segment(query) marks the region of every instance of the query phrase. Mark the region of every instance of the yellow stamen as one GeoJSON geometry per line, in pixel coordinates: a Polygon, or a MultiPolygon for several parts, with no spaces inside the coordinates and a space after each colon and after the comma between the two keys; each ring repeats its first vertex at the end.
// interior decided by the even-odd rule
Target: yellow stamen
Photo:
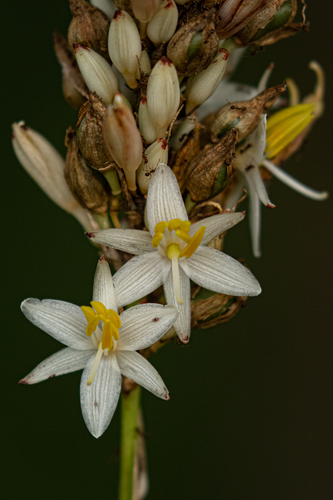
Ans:
{"type": "Polygon", "coordinates": [[[155,248],[157,248],[161,241],[164,235],[162,232],[158,232],[156,233],[155,233],[152,239],[152,246],[155,248]]]}
{"type": "Polygon", "coordinates": [[[177,219],[173,219],[168,222],[168,229],[170,232],[174,230],[178,230],[182,221],[183,220],[179,219],[175,218],[177,219]]]}
{"type": "Polygon", "coordinates": [[[95,310],[98,315],[102,315],[107,316],[107,310],[105,306],[99,301],[91,301],[90,303],[91,305],[95,310]]]}
{"type": "Polygon", "coordinates": [[[121,327],[121,321],[119,316],[115,311],[111,309],[107,309],[107,314],[109,318],[114,320],[115,324],[115,325],[117,329],[121,327]]]}
{"type": "Polygon", "coordinates": [[[176,235],[183,241],[186,243],[189,243],[191,241],[191,237],[185,232],[179,229],[179,230],[176,231],[176,235]]]}
{"type": "Polygon", "coordinates": [[[160,221],[162,222],[157,223],[155,227],[155,233],[160,233],[164,234],[167,227],[168,227],[168,223],[164,221],[160,221]]]}
{"type": "Polygon", "coordinates": [[[298,115],[297,120],[296,117],[292,121],[290,120],[285,123],[282,130],[276,130],[275,128],[273,133],[267,137],[266,144],[266,150],[265,150],[267,158],[273,158],[281,151],[289,145],[292,141],[298,137],[301,133],[313,119],[314,117],[310,115],[298,115]]]}
{"type": "Polygon", "coordinates": [[[94,379],[100,362],[102,357],[103,353],[102,343],[100,343],[99,348],[95,357],[95,358],[87,383],[88,387],[89,386],[91,385],[94,379]]]}
{"type": "Polygon", "coordinates": [[[281,122],[284,122],[286,119],[291,118],[298,114],[310,114],[314,109],[314,105],[311,103],[307,104],[301,104],[294,106],[290,106],[276,113],[268,119],[267,123],[266,132],[271,132],[271,129],[277,125],[281,125],[281,122]]]}
{"type": "Polygon", "coordinates": [[[188,243],[180,253],[178,258],[184,257],[188,258],[192,256],[199,246],[203,238],[205,231],[206,227],[202,225],[192,238],[190,243],[188,243]]]}
{"type": "Polygon", "coordinates": [[[113,331],[110,319],[108,320],[104,323],[103,330],[102,345],[102,349],[108,349],[110,350],[113,346],[113,339],[112,337],[113,331]]]}
{"type": "Polygon", "coordinates": [[[92,317],[94,317],[96,313],[95,312],[91,307],[87,306],[81,306],[81,309],[85,316],[88,322],[92,317]]]}
{"type": "MultiPolygon", "coordinates": [[[[98,301],[92,301],[91,304],[94,309],[87,306],[82,306],[81,308],[88,322],[86,328],[86,333],[90,338],[98,326],[100,321],[103,323],[103,329],[101,346],[102,352],[106,349],[110,350],[114,348],[114,342],[119,340],[119,332],[118,330],[121,326],[121,321],[117,312],[111,309],[106,309],[105,305],[98,301]]],[[[100,333],[99,338],[100,340],[100,333]]]]}
{"type": "Polygon", "coordinates": [[[99,316],[96,315],[90,319],[86,327],[86,335],[89,337],[94,333],[100,321],[99,316]]]}
{"type": "Polygon", "coordinates": [[[189,221],[182,221],[179,226],[179,228],[180,230],[185,232],[188,233],[190,229],[191,226],[191,222],[189,221]]]}

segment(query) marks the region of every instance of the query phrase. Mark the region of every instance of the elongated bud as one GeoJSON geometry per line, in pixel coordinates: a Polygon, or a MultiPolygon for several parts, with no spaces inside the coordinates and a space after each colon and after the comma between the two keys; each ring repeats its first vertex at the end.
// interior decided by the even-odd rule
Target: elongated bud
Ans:
{"type": "Polygon", "coordinates": [[[135,76],[137,80],[140,80],[141,75],[140,74],[140,69],[144,76],[145,75],[149,74],[151,71],[151,64],[149,56],[147,50],[143,50],[140,59],[140,63],[138,68],[136,71],[135,76]]]}
{"type": "Polygon", "coordinates": [[[192,159],[186,170],[186,186],[191,195],[192,200],[196,202],[207,200],[219,194],[226,186],[231,178],[232,172],[231,164],[235,148],[238,141],[238,133],[237,129],[233,129],[219,143],[214,146],[208,145],[197,155],[192,159]]]}
{"type": "Polygon", "coordinates": [[[55,31],[53,35],[54,42],[54,46],[57,58],[62,67],[62,79],[63,93],[66,100],[72,108],[79,109],[84,103],[86,99],[79,89],[81,89],[83,93],[87,93],[88,90],[74,57],[71,51],[69,50],[66,38],[55,31]]]}
{"type": "Polygon", "coordinates": [[[96,92],[98,95],[106,105],[111,104],[118,89],[118,82],[116,76],[108,62],[96,52],[81,44],[74,44],[74,53],[82,75],[88,87],[91,92],[96,92]]]}
{"type": "Polygon", "coordinates": [[[60,207],[75,216],[84,227],[88,230],[92,229],[90,220],[86,212],[78,203],[73,196],[67,185],[64,175],[64,169],[65,163],[63,159],[55,149],[43,136],[26,126],[24,122],[13,123],[13,148],[18,159],[24,168],[46,194],[50,198],[60,207]]]}
{"type": "Polygon", "coordinates": [[[186,76],[198,73],[207,67],[212,61],[217,52],[219,40],[215,32],[215,8],[198,16],[181,27],[174,35],[168,44],[167,55],[171,60],[180,74],[186,76]]]}
{"type": "Polygon", "coordinates": [[[104,187],[101,182],[97,179],[92,170],[88,167],[80,153],[76,138],[76,134],[70,126],[67,130],[66,135],[65,144],[67,148],[67,152],[65,168],[64,172],[67,183],[71,191],[82,207],[87,209],[95,213],[104,214],[108,208],[108,196],[104,187]]]}
{"type": "Polygon", "coordinates": [[[122,10],[117,10],[111,23],[109,34],[109,39],[108,43],[109,49],[109,53],[113,63],[122,74],[126,80],[127,84],[133,89],[137,87],[137,82],[135,78],[135,73],[139,66],[139,62],[141,55],[141,42],[138,30],[134,21],[126,11],[122,10]]]}
{"type": "Polygon", "coordinates": [[[73,17],[68,30],[68,40],[69,46],[71,49],[74,43],[82,44],[92,49],[109,61],[109,56],[107,46],[108,30],[109,32],[110,21],[106,15],[100,10],[84,0],[69,0],[71,10],[73,17]]]}
{"type": "Polygon", "coordinates": [[[139,106],[138,115],[138,119],[139,129],[141,133],[147,144],[151,144],[156,140],[157,134],[157,130],[155,126],[152,122],[149,114],[147,102],[147,98],[144,96],[141,100],[139,106]]]}
{"type": "Polygon", "coordinates": [[[217,15],[216,31],[220,39],[228,38],[239,31],[250,22],[251,19],[267,4],[272,0],[225,0],[219,8],[216,15],[217,15]]]}
{"type": "MultiPolygon", "coordinates": [[[[111,154],[118,166],[122,168],[125,172],[134,172],[140,165],[142,158],[142,140],[133,115],[132,113],[123,101],[121,93],[117,93],[115,97],[114,105],[107,108],[106,116],[104,124],[104,134],[105,142],[111,154]]],[[[135,192],[135,177],[133,174],[131,183],[127,175],[130,190],[135,192]]]]}
{"type": "Polygon", "coordinates": [[[210,128],[213,137],[221,138],[229,132],[232,128],[237,127],[239,134],[239,142],[255,130],[259,122],[261,115],[270,109],[280,94],[286,90],[286,84],[284,83],[265,90],[251,100],[232,102],[226,105],[214,115],[214,118],[208,117],[205,119],[206,125],[211,119],[210,128]]]}
{"type": "Polygon", "coordinates": [[[166,139],[159,139],[156,141],[147,148],[143,156],[143,159],[137,173],[137,179],[140,190],[142,194],[146,194],[148,191],[149,184],[153,174],[160,162],[161,163],[167,164],[168,158],[168,144],[166,139]]]}
{"type": "Polygon", "coordinates": [[[107,108],[95,92],[89,95],[89,99],[80,110],[76,129],[77,131],[77,140],[80,151],[88,164],[93,168],[100,171],[105,172],[114,167],[113,159],[104,142],[103,131],[103,126],[107,108]]]}
{"type": "Polygon", "coordinates": [[[147,29],[147,35],[150,40],[156,45],[169,41],[175,33],[178,21],[178,10],[176,5],[173,0],[164,0],[160,5],[155,15],[148,24],[147,29]]]}
{"type": "Polygon", "coordinates": [[[155,14],[159,6],[160,0],[131,0],[131,5],[133,12],[135,16],[140,22],[144,23],[148,23],[152,18],[155,14]]]}
{"type": "Polygon", "coordinates": [[[116,9],[112,0],[90,0],[90,3],[94,6],[98,8],[111,20],[113,17],[116,9]]]}
{"type": "Polygon", "coordinates": [[[147,97],[148,109],[151,120],[158,129],[158,137],[165,137],[166,130],[178,109],[180,100],[180,89],[176,70],[173,64],[167,57],[163,56],[155,65],[148,80],[147,93],[147,97]]]}
{"type": "Polygon", "coordinates": [[[187,101],[186,102],[186,114],[188,114],[196,108],[196,107],[204,102],[214,93],[223,77],[227,64],[228,56],[228,52],[225,48],[220,48],[214,60],[207,68],[196,75],[192,76],[188,79],[186,90],[187,101]]]}

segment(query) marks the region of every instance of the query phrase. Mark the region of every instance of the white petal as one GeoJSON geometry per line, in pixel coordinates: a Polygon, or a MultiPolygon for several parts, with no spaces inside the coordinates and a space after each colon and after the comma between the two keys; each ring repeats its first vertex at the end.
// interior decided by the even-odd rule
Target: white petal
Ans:
{"type": "Polygon", "coordinates": [[[231,257],[215,249],[208,247],[199,247],[192,257],[184,261],[179,262],[190,279],[199,285],[209,290],[229,295],[242,296],[253,296],[257,295],[261,292],[261,288],[257,280],[248,269],[231,257]]]}
{"type": "Polygon", "coordinates": [[[97,266],[94,278],[93,293],[93,300],[102,302],[106,307],[108,309],[112,309],[117,312],[117,304],[115,288],[113,282],[110,267],[103,255],[99,260],[97,266]]]}
{"type": "Polygon", "coordinates": [[[289,174],[269,160],[264,160],[263,164],[270,172],[282,182],[299,193],[311,199],[320,201],[328,198],[328,191],[318,191],[313,189],[309,187],[297,180],[289,174]]]}
{"type": "Polygon", "coordinates": [[[254,256],[258,258],[261,257],[261,203],[254,187],[249,184],[250,215],[249,219],[250,225],[250,231],[252,243],[252,248],[254,256]]]}
{"type": "Polygon", "coordinates": [[[117,361],[122,375],[129,378],[146,389],[162,399],[166,400],[170,399],[168,391],[161,377],[155,368],[142,356],[139,353],[131,351],[117,351],[117,361]]]}
{"type": "Polygon", "coordinates": [[[117,350],[138,350],[146,348],[150,346],[161,338],[171,327],[174,323],[179,313],[177,308],[170,306],[163,306],[160,304],[152,304],[143,304],[132,307],[124,311],[120,316],[122,325],[119,331],[120,335],[120,339],[117,345],[117,350]]]}
{"type": "Polygon", "coordinates": [[[85,350],[94,348],[92,340],[86,336],[85,331],[87,322],[80,308],[76,305],[64,301],[49,299],[40,300],[33,298],[29,298],[22,302],[21,309],[24,315],[36,326],[64,344],[75,349],[85,350]]]}
{"type": "Polygon", "coordinates": [[[87,383],[92,366],[95,358],[95,354],[90,358],[82,375],[80,387],[81,407],[83,417],[88,429],[92,435],[96,438],[100,437],[105,431],[109,425],[117,406],[118,401],[121,389],[121,375],[115,355],[102,356],[97,372],[92,385],[88,386],[87,383]]]}
{"type": "Polygon", "coordinates": [[[29,373],[26,377],[19,382],[21,384],[34,384],[50,378],[83,369],[86,365],[89,359],[96,350],[77,350],[67,347],[50,356],[35,367],[35,369],[29,373]]]}
{"type": "Polygon", "coordinates": [[[169,259],[162,257],[156,249],[155,252],[146,253],[135,257],[129,261],[117,271],[113,277],[117,297],[118,307],[130,304],[135,301],[138,300],[157,289],[163,282],[171,263],[169,259]]]}
{"type": "Polygon", "coordinates": [[[86,234],[91,240],[97,243],[133,254],[138,255],[156,250],[152,247],[151,242],[152,238],[149,232],[145,231],[130,229],[107,229],[105,230],[95,231],[87,233],[86,234]]]}
{"type": "Polygon", "coordinates": [[[275,206],[270,200],[268,196],[266,188],[262,179],[260,173],[259,169],[257,165],[250,165],[244,170],[244,175],[249,185],[254,188],[258,195],[260,200],[266,207],[270,208],[274,208],[275,206]]]}
{"type": "Polygon", "coordinates": [[[244,176],[239,172],[237,172],[237,176],[236,183],[233,188],[232,191],[225,201],[223,207],[224,205],[224,209],[233,209],[235,206],[245,194],[244,188],[246,184],[246,182],[244,176]]]}
{"type": "MultiPolygon", "coordinates": [[[[173,325],[180,339],[186,343],[189,341],[191,330],[191,316],[190,293],[190,279],[179,265],[180,288],[183,304],[179,308],[180,313],[173,325]]],[[[164,283],[164,291],[167,304],[177,307],[177,301],[175,295],[172,276],[172,271],[171,268],[164,283]]]]}
{"type": "Polygon", "coordinates": [[[234,213],[219,214],[204,219],[191,225],[189,233],[190,236],[193,237],[200,227],[205,226],[206,228],[204,236],[201,245],[205,245],[211,241],[212,239],[221,234],[235,225],[239,222],[243,220],[245,216],[245,212],[236,212],[234,213]]]}
{"type": "Polygon", "coordinates": [[[188,220],[187,214],[177,180],[171,169],[166,165],[160,164],[153,175],[149,187],[147,201],[147,216],[150,233],[153,235],[156,224],[161,221],[169,221],[176,218],[183,220],[188,220]]]}

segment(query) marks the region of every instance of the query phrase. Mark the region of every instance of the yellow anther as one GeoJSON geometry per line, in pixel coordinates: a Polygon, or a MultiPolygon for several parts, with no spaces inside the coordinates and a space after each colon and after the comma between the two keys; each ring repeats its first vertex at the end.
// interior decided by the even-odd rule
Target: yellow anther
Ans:
{"type": "Polygon", "coordinates": [[[188,233],[190,229],[191,226],[191,222],[189,221],[182,221],[179,226],[179,228],[180,230],[185,232],[188,233]]]}
{"type": "Polygon", "coordinates": [[[155,248],[157,248],[161,241],[164,235],[163,233],[155,233],[152,239],[152,246],[155,248]]]}
{"type": "Polygon", "coordinates": [[[95,310],[98,315],[102,315],[107,316],[107,310],[104,304],[99,301],[91,301],[90,303],[91,305],[95,310]]]}
{"type": "Polygon", "coordinates": [[[183,231],[179,229],[179,230],[176,231],[176,235],[183,241],[186,243],[189,243],[191,241],[191,237],[186,233],[188,232],[183,231]]]}
{"type": "Polygon", "coordinates": [[[205,231],[206,227],[202,225],[192,238],[191,242],[187,244],[181,252],[178,258],[184,257],[188,258],[192,256],[195,252],[199,246],[203,238],[205,231]]]}
{"type": "Polygon", "coordinates": [[[164,221],[162,221],[156,224],[154,232],[156,233],[160,233],[164,234],[167,227],[168,227],[168,223],[164,221]]]}
{"type": "Polygon", "coordinates": [[[115,311],[111,309],[107,309],[107,311],[108,317],[114,321],[116,328],[120,328],[121,326],[121,321],[119,316],[115,311]]]}
{"type": "Polygon", "coordinates": [[[113,331],[112,325],[110,320],[108,320],[104,323],[103,330],[102,345],[102,349],[111,349],[113,345],[113,341],[112,337],[113,331]]]}
{"type": "Polygon", "coordinates": [[[179,246],[176,244],[170,244],[167,249],[167,254],[168,258],[172,260],[172,259],[177,258],[178,258],[181,252],[179,246]]]}
{"type": "Polygon", "coordinates": [[[284,121],[291,118],[299,114],[311,114],[314,109],[314,104],[309,103],[307,104],[299,104],[295,106],[290,106],[276,113],[268,119],[266,129],[267,134],[272,131],[273,127],[276,127],[277,125],[281,125],[281,122],[286,122],[284,121]]]}
{"type": "Polygon", "coordinates": [[[170,232],[176,230],[178,230],[182,221],[183,220],[179,219],[175,218],[177,219],[173,219],[168,222],[168,229],[170,232]]]}
{"type": "Polygon", "coordinates": [[[81,309],[84,314],[87,321],[88,321],[96,315],[95,311],[90,307],[88,306],[81,306],[81,309]]]}
{"type": "Polygon", "coordinates": [[[100,320],[98,315],[96,315],[90,319],[86,327],[86,335],[89,337],[94,333],[98,325],[100,320]]]}

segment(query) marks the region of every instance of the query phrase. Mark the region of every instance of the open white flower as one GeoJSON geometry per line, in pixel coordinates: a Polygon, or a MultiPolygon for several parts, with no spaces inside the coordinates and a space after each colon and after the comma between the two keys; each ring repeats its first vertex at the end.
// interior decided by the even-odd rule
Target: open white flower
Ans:
{"type": "Polygon", "coordinates": [[[94,279],[92,307],[82,307],[63,301],[48,299],[42,301],[32,298],[26,299],[21,305],[22,312],[32,323],[67,346],[41,363],[19,383],[24,384],[33,384],[52,377],[84,369],[81,380],[80,390],[82,414],[86,424],[92,435],[97,438],[101,436],[107,428],[115,411],[121,390],[121,375],[128,377],[160,398],[168,400],[170,396],[161,377],[153,366],[136,351],[148,347],[161,338],[171,327],[178,313],[177,308],[155,304],[145,304],[136,306],[126,310],[118,316],[117,299],[109,266],[103,256],[98,263],[94,279]]]}
{"type": "Polygon", "coordinates": [[[221,293],[239,296],[249,296],[258,295],[261,291],[259,283],[249,270],[234,259],[215,249],[205,246],[215,237],[235,225],[244,218],[244,213],[232,213],[213,216],[192,224],[189,220],[176,178],[171,169],[166,165],[160,164],[152,177],[148,190],[147,209],[148,231],[125,229],[112,229],[85,233],[95,242],[137,255],[123,266],[113,277],[119,306],[128,304],[150,293],[163,284],[167,304],[180,306],[180,316],[175,320],[174,327],[183,343],[189,341],[191,327],[190,294],[190,280],[205,288],[221,293]]]}

